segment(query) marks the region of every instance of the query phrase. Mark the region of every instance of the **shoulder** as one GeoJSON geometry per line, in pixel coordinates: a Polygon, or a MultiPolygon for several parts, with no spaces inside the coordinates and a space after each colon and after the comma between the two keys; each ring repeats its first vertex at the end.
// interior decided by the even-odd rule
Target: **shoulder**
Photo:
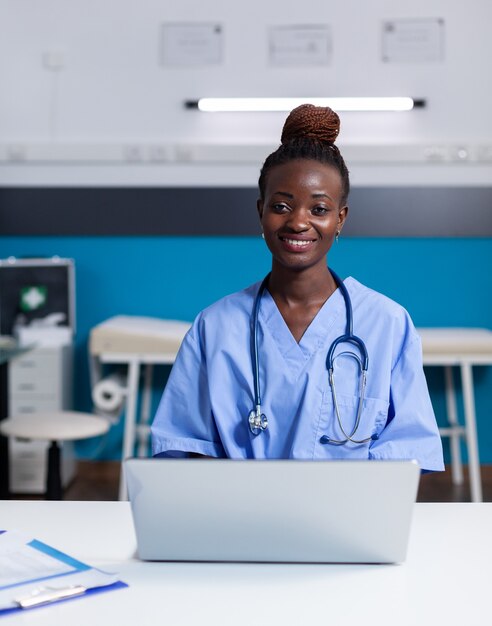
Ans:
{"type": "Polygon", "coordinates": [[[217,301],[206,308],[200,313],[198,317],[204,320],[213,319],[227,315],[232,312],[237,313],[244,313],[250,315],[254,301],[259,288],[260,283],[258,282],[242,290],[226,296],[217,301]]]}
{"type": "Polygon", "coordinates": [[[254,301],[260,285],[258,282],[242,290],[226,296],[212,304],[200,312],[195,319],[189,332],[190,338],[197,342],[203,341],[204,337],[220,336],[224,339],[229,335],[234,335],[238,332],[244,333],[245,325],[249,327],[254,301]]]}
{"type": "Polygon", "coordinates": [[[359,306],[365,307],[369,310],[373,310],[379,315],[383,314],[392,317],[409,317],[407,310],[401,305],[387,296],[364,285],[352,277],[348,277],[344,282],[349,293],[354,307],[359,306]]]}
{"type": "Polygon", "coordinates": [[[350,276],[344,281],[351,298],[354,316],[363,326],[394,344],[396,353],[401,352],[407,346],[415,342],[419,343],[420,339],[409,313],[403,306],[390,298],[362,284],[350,276]]]}

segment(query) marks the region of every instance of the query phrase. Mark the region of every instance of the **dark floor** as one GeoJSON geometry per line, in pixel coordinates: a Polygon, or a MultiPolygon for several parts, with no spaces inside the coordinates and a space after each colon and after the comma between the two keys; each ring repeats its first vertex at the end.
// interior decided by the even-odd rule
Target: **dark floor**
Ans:
{"type": "MultiPolygon", "coordinates": [[[[446,472],[432,473],[422,475],[417,500],[420,502],[470,502],[470,489],[467,468],[464,468],[464,481],[462,485],[452,485],[451,470],[449,466],[446,466],[446,472]]],[[[492,465],[481,465],[481,471],[483,498],[483,502],[492,502],[492,465]]]]}
{"type": "MultiPolygon", "coordinates": [[[[79,461],[76,476],[71,485],[66,489],[64,500],[118,500],[118,492],[120,463],[115,461],[79,461]]],[[[470,500],[470,490],[465,467],[465,480],[462,486],[452,486],[450,467],[441,473],[426,474],[422,476],[418,496],[418,502],[465,502],[470,500]]],[[[492,502],[492,465],[482,465],[482,475],[483,497],[484,501],[492,502]]],[[[33,498],[33,496],[17,496],[14,493],[13,498],[33,498]]]]}

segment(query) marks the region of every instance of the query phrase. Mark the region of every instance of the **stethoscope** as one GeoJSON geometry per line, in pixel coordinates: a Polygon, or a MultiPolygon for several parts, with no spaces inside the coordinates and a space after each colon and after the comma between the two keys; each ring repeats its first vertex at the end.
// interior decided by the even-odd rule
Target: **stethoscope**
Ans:
{"type": "MultiPolygon", "coordinates": [[[[328,370],[329,382],[332,392],[334,407],[338,425],[345,439],[336,439],[323,435],[320,439],[320,443],[324,444],[341,445],[351,442],[357,444],[361,444],[378,439],[378,434],[362,439],[354,439],[360,424],[361,415],[365,393],[368,364],[368,353],[363,340],[353,334],[353,318],[351,301],[347,290],[343,282],[333,270],[329,270],[344,299],[346,311],[346,328],[345,333],[334,340],[327,353],[326,364],[328,370]],[[351,431],[347,432],[344,427],[340,415],[336,392],[334,374],[334,362],[341,356],[347,356],[356,360],[358,364],[359,378],[359,398],[355,422],[351,431]],[[352,351],[346,351],[335,354],[336,347],[342,343],[350,343],[358,348],[360,356],[352,351]]],[[[261,396],[259,372],[258,327],[258,321],[260,302],[269,280],[269,273],[262,282],[255,299],[251,321],[251,352],[254,384],[255,408],[249,413],[248,420],[251,433],[257,435],[268,428],[268,421],[261,407],[261,396]]]]}

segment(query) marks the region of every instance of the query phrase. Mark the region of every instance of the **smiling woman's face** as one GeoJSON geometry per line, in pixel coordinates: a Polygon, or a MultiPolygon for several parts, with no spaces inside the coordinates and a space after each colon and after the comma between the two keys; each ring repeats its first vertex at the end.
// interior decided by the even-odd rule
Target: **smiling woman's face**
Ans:
{"type": "Polygon", "coordinates": [[[339,173],[334,167],[312,160],[302,160],[292,161],[273,167],[268,174],[265,190],[264,199],[258,201],[258,210],[266,242],[273,256],[273,262],[294,270],[306,269],[326,262],[326,256],[338,231],[342,228],[349,208],[342,203],[342,181],[339,173]]]}

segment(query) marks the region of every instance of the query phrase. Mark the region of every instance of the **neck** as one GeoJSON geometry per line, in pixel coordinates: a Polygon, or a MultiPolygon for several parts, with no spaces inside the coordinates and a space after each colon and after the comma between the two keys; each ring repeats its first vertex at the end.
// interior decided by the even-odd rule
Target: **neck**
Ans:
{"type": "Polygon", "coordinates": [[[325,302],[337,288],[336,284],[326,264],[317,266],[301,271],[293,271],[283,266],[276,265],[274,261],[268,285],[268,290],[274,298],[290,304],[305,303],[325,302]]]}

